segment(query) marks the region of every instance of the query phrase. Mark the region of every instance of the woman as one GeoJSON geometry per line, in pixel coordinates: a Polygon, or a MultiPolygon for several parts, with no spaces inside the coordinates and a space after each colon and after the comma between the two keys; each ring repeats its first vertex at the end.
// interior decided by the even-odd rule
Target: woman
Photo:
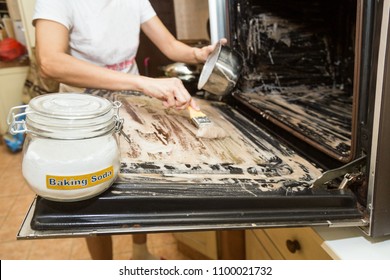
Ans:
{"type": "MultiPolygon", "coordinates": [[[[188,63],[203,63],[215,46],[209,46],[201,48],[192,48],[175,39],[159,19],[148,0],[37,0],[33,22],[36,29],[36,54],[40,72],[43,77],[53,79],[61,83],[60,91],[83,91],[88,88],[118,91],[127,90],[139,91],[149,96],[159,99],[165,107],[181,110],[190,106],[199,111],[197,105],[178,78],[165,78],[157,79],[140,76],[135,62],[135,58],[139,43],[139,36],[141,29],[157,47],[171,60],[188,63]]],[[[93,259],[112,259],[112,242],[109,236],[87,238],[87,244],[93,259]]],[[[146,249],[146,234],[134,234],[133,239],[133,259],[156,259],[146,249]]]]}

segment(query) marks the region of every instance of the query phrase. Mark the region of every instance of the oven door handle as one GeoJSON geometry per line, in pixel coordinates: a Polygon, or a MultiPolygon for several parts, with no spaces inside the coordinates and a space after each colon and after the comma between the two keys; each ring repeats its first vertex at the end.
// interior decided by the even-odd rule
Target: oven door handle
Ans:
{"type": "Polygon", "coordinates": [[[358,158],[351,162],[341,167],[324,172],[323,174],[314,181],[311,187],[318,187],[336,178],[343,176],[345,176],[345,174],[350,173],[356,171],[357,167],[362,166],[366,159],[366,155],[362,157],[358,158]]]}

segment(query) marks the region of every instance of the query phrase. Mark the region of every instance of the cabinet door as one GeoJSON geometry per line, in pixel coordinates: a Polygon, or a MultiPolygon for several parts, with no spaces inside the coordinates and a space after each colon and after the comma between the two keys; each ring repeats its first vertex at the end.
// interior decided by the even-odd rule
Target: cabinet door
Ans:
{"type": "Polygon", "coordinates": [[[18,0],[18,4],[22,22],[25,30],[25,35],[27,44],[27,48],[31,56],[30,49],[35,47],[35,30],[32,24],[32,20],[35,8],[35,6],[36,0],[18,0]]]}
{"type": "Polygon", "coordinates": [[[323,241],[311,228],[307,227],[301,228],[279,228],[267,229],[263,230],[264,234],[280,253],[284,259],[299,260],[327,260],[332,258],[322,249],[321,245],[323,241]]]}
{"type": "Polygon", "coordinates": [[[266,229],[246,230],[246,258],[252,260],[256,259],[291,260],[327,260],[332,258],[321,248],[322,240],[311,228],[306,227],[304,228],[282,228],[266,229]]]}
{"type": "Polygon", "coordinates": [[[246,253],[247,259],[263,259],[280,260],[285,259],[278,249],[275,246],[270,238],[265,234],[264,230],[248,230],[246,236],[249,237],[246,241],[246,253]]]}
{"type": "Polygon", "coordinates": [[[217,236],[215,231],[201,231],[199,232],[192,232],[174,233],[174,235],[177,240],[196,252],[198,252],[208,258],[214,260],[218,259],[217,244],[217,236]]]}
{"type": "Polygon", "coordinates": [[[245,232],[245,236],[246,244],[245,242],[246,259],[249,260],[271,260],[272,258],[262,243],[258,240],[256,236],[252,230],[248,230],[245,232]]]}
{"type": "Polygon", "coordinates": [[[12,107],[22,105],[22,92],[25,80],[27,76],[28,68],[27,66],[23,67],[12,67],[0,69],[0,132],[1,135],[5,134],[8,129],[8,126],[6,121],[9,111],[12,107]]]}

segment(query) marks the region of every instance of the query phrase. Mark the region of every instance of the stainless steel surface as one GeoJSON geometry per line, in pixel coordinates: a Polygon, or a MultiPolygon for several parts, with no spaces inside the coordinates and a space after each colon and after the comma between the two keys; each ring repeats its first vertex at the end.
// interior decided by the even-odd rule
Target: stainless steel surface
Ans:
{"type": "Polygon", "coordinates": [[[226,8],[226,0],[208,0],[209,12],[210,27],[210,31],[211,43],[215,43],[219,41],[221,38],[225,38],[229,39],[229,32],[225,29],[229,28],[226,25],[226,15],[227,17],[226,8]]]}
{"type": "Polygon", "coordinates": [[[198,89],[206,91],[216,95],[222,96],[230,92],[235,86],[239,78],[243,63],[241,56],[235,51],[230,48],[230,47],[217,43],[215,50],[211,53],[203,67],[199,80],[198,85],[198,89]]]}
{"type": "Polygon", "coordinates": [[[390,65],[390,31],[389,27],[390,19],[390,1],[383,1],[383,7],[380,32],[379,35],[379,50],[377,62],[377,73],[375,78],[376,86],[374,105],[371,146],[370,166],[369,173],[367,207],[370,214],[370,236],[377,237],[390,234],[390,225],[389,221],[390,203],[389,204],[390,192],[389,184],[390,178],[389,166],[390,156],[390,148],[389,144],[390,134],[389,124],[390,116],[390,112],[389,108],[390,104],[390,81],[389,77],[390,65]]]}

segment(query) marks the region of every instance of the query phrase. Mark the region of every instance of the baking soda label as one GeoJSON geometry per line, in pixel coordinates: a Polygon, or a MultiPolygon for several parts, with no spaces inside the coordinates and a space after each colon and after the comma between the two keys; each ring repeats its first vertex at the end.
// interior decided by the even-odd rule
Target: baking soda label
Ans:
{"type": "Polygon", "coordinates": [[[81,175],[64,176],[50,175],[46,175],[46,186],[48,189],[59,190],[68,190],[83,189],[96,186],[110,180],[114,177],[114,172],[113,165],[107,168],[93,173],[81,175]]]}

